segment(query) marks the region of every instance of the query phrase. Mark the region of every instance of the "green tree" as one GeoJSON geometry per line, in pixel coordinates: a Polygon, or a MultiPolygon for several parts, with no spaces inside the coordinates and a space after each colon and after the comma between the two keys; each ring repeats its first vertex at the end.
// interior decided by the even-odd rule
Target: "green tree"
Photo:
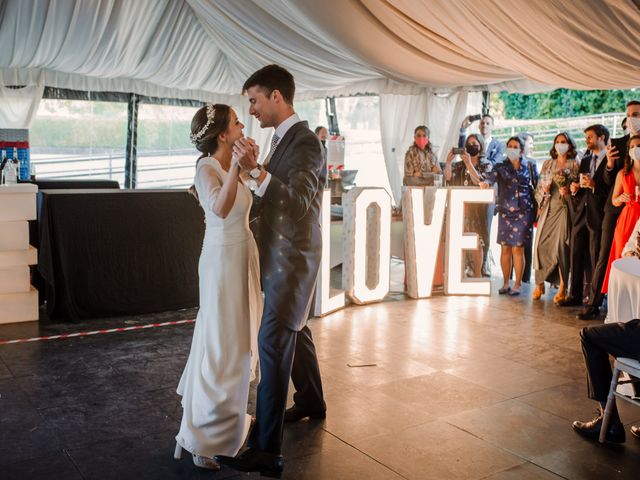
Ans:
{"type": "Polygon", "coordinates": [[[522,94],[510,94],[506,92],[502,92],[497,95],[498,101],[503,103],[505,118],[520,119],[545,119],[580,116],[624,111],[627,100],[640,99],[640,93],[637,89],[627,90],[578,90],[558,89],[553,91],[530,95],[522,94]]]}

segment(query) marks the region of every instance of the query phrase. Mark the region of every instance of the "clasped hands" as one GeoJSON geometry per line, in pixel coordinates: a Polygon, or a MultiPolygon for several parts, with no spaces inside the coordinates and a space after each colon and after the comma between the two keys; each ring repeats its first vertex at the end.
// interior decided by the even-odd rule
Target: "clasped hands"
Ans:
{"type": "Polygon", "coordinates": [[[237,163],[241,169],[248,171],[252,170],[258,166],[259,147],[254,140],[248,137],[244,137],[239,139],[234,143],[232,155],[232,163],[237,163]]]}

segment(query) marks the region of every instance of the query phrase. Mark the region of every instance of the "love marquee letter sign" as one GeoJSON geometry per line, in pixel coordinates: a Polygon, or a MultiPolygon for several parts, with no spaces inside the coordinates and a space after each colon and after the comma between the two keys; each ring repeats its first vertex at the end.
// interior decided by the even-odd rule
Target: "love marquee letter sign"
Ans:
{"type": "MultiPolygon", "coordinates": [[[[408,295],[412,298],[426,298],[432,295],[433,281],[442,232],[445,228],[444,256],[445,260],[445,295],[490,295],[490,280],[480,279],[463,279],[464,250],[475,250],[479,248],[479,236],[475,233],[464,232],[464,218],[465,204],[476,203],[490,203],[494,201],[494,190],[463,187],[436,188],[432,187],[404,187],[403,192],[403,234],[405,269],[408,295]]],[[[382,301],[389,290],[391,246],[391,199],[387,191],[381,188],[366,188],[356,187],[343,196],[342,254],[342,280],[344,291],[333,295],[330,288],[331,250],[330,191],[324,190],[322,217],[323,246],[322,259],[316,288],[315,315],[321,316],[345,307],[347,297],[356,304],[364,304],[382,301]]]]}

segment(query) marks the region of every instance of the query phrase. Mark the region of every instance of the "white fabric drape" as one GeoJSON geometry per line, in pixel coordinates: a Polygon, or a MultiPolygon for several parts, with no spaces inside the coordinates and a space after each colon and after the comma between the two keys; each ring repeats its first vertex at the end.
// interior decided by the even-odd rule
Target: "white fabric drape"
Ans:
{"type": "Polygon", "coordinates": [[[19,88],[8,88],[0,85],[0,128],[15,129],[28,129],[30,126],[37,112],[39,104],[44,92],[44,85],[27,86],[19,88]]]}
{"type": "Polygon", "coordinates": [[[404,170],[404,157],[407,150],[413,142],[414,129],[419,125],[426,125],[430,131],[430,141],[440,161],[444,161],[447,151],[453,146],[457,145],[460,124],[466,112],[468,93],[462,89],[448,95],[436,94],[433,90],[426,89],[417,95],[380,94],[380,124],[382,147],[389,181],[395,203],[400,205],[402,181],[404,170]]]}
{"type": "Polygon", "coordinates": [[[257,0],[4,0],[0,5],[0,80],[3,85],[36,85],[39,78],[48,86],[85,90],[129,92],[152,96],[224,101],[224,95],[238,95],[245,79],[254,71],[268,63],[280,63],[295,75],[300,98],[359,93],[407,93],[407,88],[484,89],[532,92],[557,87],[580,88],[631,88],[640,84],[639,8],[634,0],[587,0],[580,2],[513,0],[479,2],[470,0],[257,0]]]}

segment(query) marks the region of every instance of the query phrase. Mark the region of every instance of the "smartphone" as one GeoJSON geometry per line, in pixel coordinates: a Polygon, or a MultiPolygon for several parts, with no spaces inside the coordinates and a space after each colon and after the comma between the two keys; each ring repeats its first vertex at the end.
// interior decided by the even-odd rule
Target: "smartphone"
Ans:
{"type": "Polygon", "coordinates": [[[477,114],[469,117],[469,121],[472,122],[480,120],[482,117],[482,115],[481,114],[477,114]]]}
{"type": "Polygon", "coordinates": [[[452,150],[453,154],[456,155],[461,155],[465,152],[465,148],[460,148],[454,147],[452,150]]]}

